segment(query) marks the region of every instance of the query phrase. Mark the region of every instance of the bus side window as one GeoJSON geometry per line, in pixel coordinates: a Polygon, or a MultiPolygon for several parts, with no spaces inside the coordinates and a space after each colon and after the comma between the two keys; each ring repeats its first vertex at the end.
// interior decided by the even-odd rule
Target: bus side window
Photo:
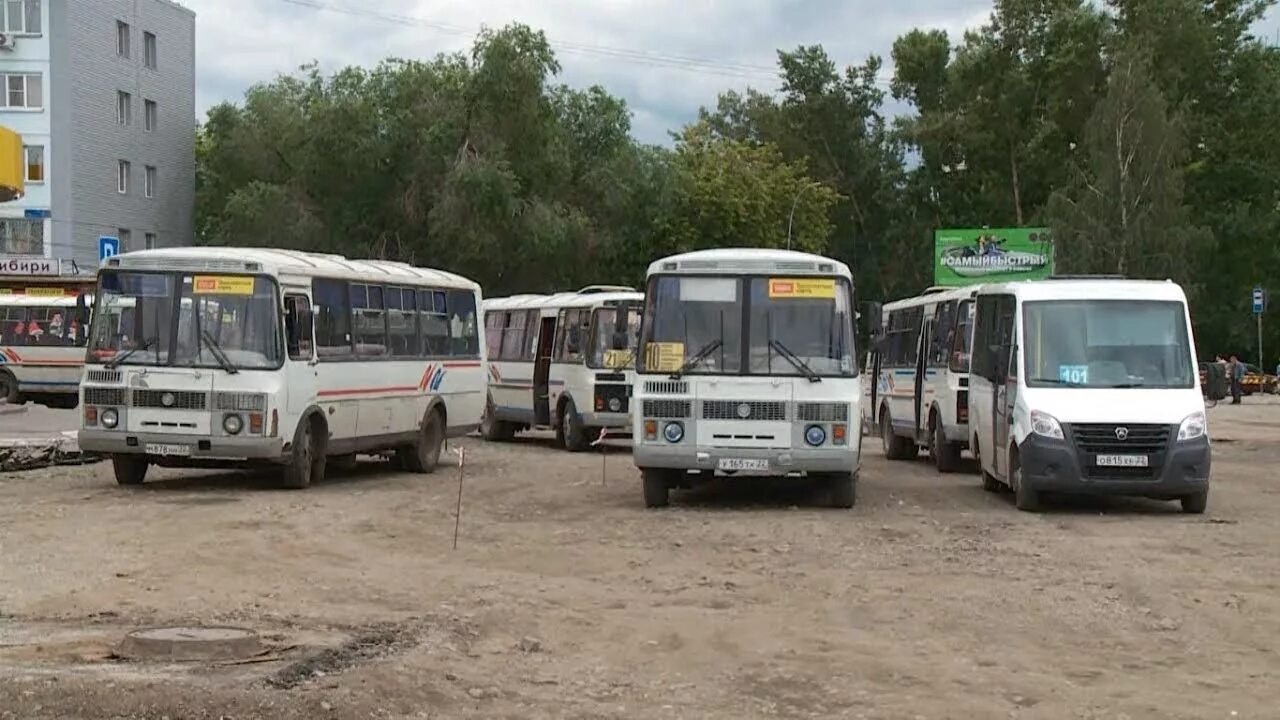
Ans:
{"type": "Polygon", "coordinates": [[[309,300],[305,296],[297,295],[287,295],[285,299],[286,316],[285,318],[288,353],[290,360],[306,361],[312,359],[313,337],[313,326],[311,309],[309,300]]]}

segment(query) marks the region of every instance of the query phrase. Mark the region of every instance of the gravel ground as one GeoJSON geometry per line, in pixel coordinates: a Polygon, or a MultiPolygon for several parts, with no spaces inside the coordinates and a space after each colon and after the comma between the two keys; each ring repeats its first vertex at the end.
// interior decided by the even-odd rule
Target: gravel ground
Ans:
{"type": "Polygon", "coordinates": [[[1280,561],[1279,406],[1261,401],[1213,409],[1214,484],[1208,515],[1183,516],[1175,504],[1140,500],[1066,501],[1039,515],[1017,513],[1007,495],[986,494],[974,474],[937,475],[926,463],[890,463],[868,442],[856,509],[825,510],[805,488],[773,483],[733,484],[677,495],[672,509],[644,510],[638,477],[625,450],[611,452],[603,479],[600,454],[568,455],[540,437],[499,445],[469,440],[459,547],[451,550],[459,479],[455,466],[415,477],[371,461],[302,493],[275,490],[269,476],[165,471],[139,489],[118,488],[103,464],[0,475],[0,718],[735,718],[762,717],[934,718],[1275,718],[1280,704],[1280,561]],[[260,632],[272,650],[252,662],[167,665],[116,660],[111,650],[127,631],[142,627],[196,623],[243,626],[260,632]]]}

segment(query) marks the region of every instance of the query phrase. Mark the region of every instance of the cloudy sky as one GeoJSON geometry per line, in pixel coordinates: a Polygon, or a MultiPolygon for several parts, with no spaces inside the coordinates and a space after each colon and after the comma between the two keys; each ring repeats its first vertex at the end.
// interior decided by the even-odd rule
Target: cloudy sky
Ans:
{"type": "MultiPolygon", "coordinates": [[[[545,31],[561,59],[564,81],[577,87],[597,83],[627,100],[634,114],[633,135],[646,142],[666,142],[666,133],[692,118],[700,106],[713,103],[717,93],[729,88],[774,89],[775,49],[821,43],[840,65],[860,63],[872,52],[887,59],[893,39],[914,27],[942,28],[957,38],[964,28],[983,23],[992,9],[989,0],[181,0],[197,13],[197,109],[201,118],[208,107],[223,100],[238,100],[247,87],[315,59],[327,71],[350,64],[371,65],[385,57],[427,58],[439,53],[468,49],[478,28],[520,21],[545,31]]],[[[1280,27],[1280,14],[1274,12],[1258,31],[1273,38],[1280,27]]]]}

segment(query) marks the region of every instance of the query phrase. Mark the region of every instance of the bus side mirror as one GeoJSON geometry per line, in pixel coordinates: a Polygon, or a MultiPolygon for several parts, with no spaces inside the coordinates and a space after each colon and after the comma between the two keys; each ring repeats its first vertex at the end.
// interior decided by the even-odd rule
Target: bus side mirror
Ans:
{"type": "Polygon", "coordinates": [[[90,316],[85,294],[82,293],[76,296],[76,317],[79,325],[84,329],[89,324],[90,316]]]}

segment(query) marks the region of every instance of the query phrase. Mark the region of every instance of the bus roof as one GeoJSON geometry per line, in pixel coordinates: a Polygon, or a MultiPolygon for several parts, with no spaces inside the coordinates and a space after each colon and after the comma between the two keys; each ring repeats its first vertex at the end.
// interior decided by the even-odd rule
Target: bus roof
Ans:
{"type": "Polygon", "coordinates": [[[918,306],[926,306],[948,301],[970,299],[976,295],[981,286],[976,285],[944,289],[935,289],[918,296],[897,300],[883,305],[884,312],[918,306]]]}
{"type": "Polygon", "coordinates": [[[797,275],[837,275],[853,281],[849,266],[841,262],[824,256],[787,250],[752,248],[723,248],[696,251],[665,257],[653,262],[648,269],[648,275],[667,273],[688,274],[702,274],[713,272],[753,274],[758,273],[785,273],[797,275]]]}
{"type": "MultiPolygon", "coordinates": [[[[63,295],[53,296],[48,296],[21,294],[0,294],[0,307],[27,306],[50,307],[75,307],[78,299],[74,296],[63,295]]],[[[91,297],[86,297],[86,302],[92,303],[91,297]]]]}
{"type": "Polygon", "coordinates": [[[1014,294],[1020,301],[1108,299],[1158,300],[1186,302],[1185,293],[1179,285],[1169,280],[1095,279],[1054,279],[1012,282],[982,286],[979,294],[1014,294]]]}
{"type": "Polygon", "coordinates": [[[644,294],[633,291],[596,291],[592,288],[590,292],[565,292],[548,295],[526,294],[500,298],[486,298],[483,302],[484,311],[524,309],[600,307],[606,304],[628,301],[643,302],[644,294]]]}
{"type": "Polygon", "coordinates": [[[270,248],[211,247],[186,247],[136,251],[114,256],[103,261],[102,268],[115,268],[139,270],[180,270],[193,272],[265,273],[277,276],[288,275],[307,277],[319,276],[358,281],[375,281],[478,290],[480,286],[470,279],[438,269],[416,267],[403,262],[372,259],[349,259],[340,255],[270,248]]]}

